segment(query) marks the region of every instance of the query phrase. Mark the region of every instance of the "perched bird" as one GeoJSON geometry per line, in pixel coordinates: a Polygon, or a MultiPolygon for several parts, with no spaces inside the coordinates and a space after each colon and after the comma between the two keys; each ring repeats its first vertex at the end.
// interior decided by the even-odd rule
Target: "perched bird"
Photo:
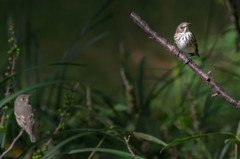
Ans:
{"type": "Polygon", "coordinates": [[[14,112],[16,119],[16,120],[20,127],[26,131],[29,136],[32,143],[36,142],[36,139],[34,135],[34,116],[31,105],[28,103],[30,95],[24,94],[22,94],[17,97],[14,103],[14,112]]]}
{"type": "Polygon", "coordinates": [[[177,28],[174,37],[175,42],[180,50],[183,52],[190,54],[191,56],[195,56],[196,55],[200,57],[198,53],[198,47],[196,39],[193,33],[189,30],[189,25],[192,23],[182,22],[177,28]]]}

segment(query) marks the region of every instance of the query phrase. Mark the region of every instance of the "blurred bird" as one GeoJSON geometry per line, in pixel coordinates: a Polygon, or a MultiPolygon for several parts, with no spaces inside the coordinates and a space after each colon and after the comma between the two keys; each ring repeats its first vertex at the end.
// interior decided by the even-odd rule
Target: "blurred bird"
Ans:
{"type": "Polygon", "coordinates": [[[196,56],[200,57],[198,53],[198,47],[196,39],[193,33],[189,30],[189,25],[192,23],[182,22],[177,28],[174,37],[175,42],[180,50],[193,56],[198,55],[196,56]]]}
{"type": "Polygon", "coordinates": [[[29,136],[32,143],[36,142],[36,139],[34,135],[34,116],[31,105],[29,103],[28,105],[29,97],[31,95],[23,94],[17,97],[14,103],[14,112],[16,119],[16,120],[20,127],[26,131],[29,136]]]}

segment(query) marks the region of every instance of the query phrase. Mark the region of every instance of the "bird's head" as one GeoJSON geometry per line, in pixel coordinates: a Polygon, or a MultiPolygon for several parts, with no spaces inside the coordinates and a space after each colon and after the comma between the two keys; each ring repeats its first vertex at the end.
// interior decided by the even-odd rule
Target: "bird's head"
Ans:
{"type": "Polygon", "coordinates": [[[21,103],[28,103],[29,97],[31,95],[25,94],[21,94],[23,95],[18,96],[16,100],[17,101],[21,103]]]}
{"type": "Polygon", "coordinates": [[[191,23],[184,22],[180,24],[179,25],[176,30],[176,33],[185,33],[189,31],[189,26],[191,23]]]}

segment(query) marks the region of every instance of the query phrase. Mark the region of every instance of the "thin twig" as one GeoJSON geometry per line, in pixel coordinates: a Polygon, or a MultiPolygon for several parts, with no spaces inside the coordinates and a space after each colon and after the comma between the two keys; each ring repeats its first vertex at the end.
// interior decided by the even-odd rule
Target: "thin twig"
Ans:
{"type": "MultiPolygon", "coordinates": [[[[8,76],[9,77],[10,77],[7,82],[6,90],[5,95],[5,97],[8,97],[12,92],[12,88],[13,78],[15,74],[15,69],[17,57],[17,47],[15,48],[14,49],[12,53],[12,60],[9,61],[9,62],[11,66],[8,66],[9,70],[10,68],[10,72],[8,76]]],[[[0,124],[0,127],[2,127],[6,118],[6,115],[4,111],[3,110],[0,124]]],[[[11,35],[13,36],[13,42],[12,40],[13,44],[12,42],[13,47],[16,46],[17,46],[17,39],[15,34],[11,35]]],[[[14,31],[14,25],[12,25],[11,28],[12,31],[14,31]]]]}
{"type": "Polygon", "coordinates": [[[133,157],[135,159],[139,159],[137,157],[132,150],[129,144],[129,142],[131,135],[128,135],[128,138],[124,137],[125,142],[129,151],[133,157]]]}
{"type": "MultiPolygon", "coordinates": [[[[9,78],[6,90],[5,97],[9,96],[10,95],[11,95],[12,86],[13,78],[12,78],[15,74],[15,68],[17,56],[16,57],[16,53],[17,52],[13,53],[13,58],[12,56],[13,59],[11,63],[11,68],[9,77],[12,77],[10,78],[9,78]]],[[[15,43],[14,45],[16,45],[15,43]]]]}
{"type": "Polygon", "coordinates": [[[94,125],[93,120],[94,117],[92,112],[93,112],[92,104],[91,95],[91,90],[89,86],[87,86],[86,93],[86,104],[89,112],[88,119],[88,124],[90,128],[93,127],[93,123],[94,125]]]}
{"type": "MultiPolygon", "coordinates": [[[[104,135],[104,136],[97,145],[96,148],[97,149],[101,146],[106,137],[106,135],[104,135]]],[[[92,151],[88,158],[89,159],[95,158],[93,157],[95,156],[97,151],[92,151]]]]}
{"type": "Polygon", "coordinates": [[[150,35],[151,39],[153,39],[160,44],[168,51],[178,58],[178,59],[184,63],[190,68],[207,83],[219,97],[221,97],[231,104],[235,106],[236,108],[240,108],[240,101],[236,99],[227,93],[214,79],[211,75],[205,72],[197,65],[190,59],[185,55],[180,52],[175,46],[171,44],[164,38],[160,36],[152,29],[150,27],[146,22],[139,17],[136,13],[132,12],[130,17],[135,23],[149,35],[150,35]]]}
{"type": "Polygon", "coordinates": [[[68,103],[66,109],[63,110],[61,117],[59,121],[58,126],[57,126],[52,134],[52,135],[44,145],[45,148],[47,148],[52,141],[55,134],[56,135],[58,133],[61,128],[63,123],[64,123],[64,121],[67,116],[68,109],[72,104],[73,103],[68,103]]]}
{"type": "Polygon", "coordinates": [[[196,131],[198,130],[198,124],[196,110],[194,102],[193,103],[191,92],[189,87],[188,85],[187,91],[187,95],[189,99],[190,105],[191,116],[193,120],[193,126],[196,131]]]}
{"type": "Polygon", "coordinates": [[[6,118],[4,110],[2,113],[3,113],[1,118],[0,127],[2,127],[6,118]]]}
{"type": "Polygon", "coordinates": [[[237,144],[235,144],[235,159],[237,159],[237,144]]]}
{"type": "Polygon", "coordinates": [[[86,93],[86,97],[87,103],[86,103],[89,111],[93,110],[92,109],[92,105],[91,96],[91,90],[89,86],[87,86],[86,93]]]}
{"type": "Polygon", "coordinates": [[[64,122],[64,120],[67,114],[67,110],[65,109],[63,112],[63,116],[61,117],[58,125],[54,131],[52,135],[44,145],[45,148],[47,148],[52,141],[55,134],[56,135],[58,133],[61,127],[64,122]]]}
{"type": "MultiPolygon", "coordinates": [[[[59,131],[64,123],[65,119],[66,119],[69,108],[73,105],[73,98],[71,95],[70,97],[66,97],[68,98],[64,100],[68,100],[66,104],[65,102],[66,106],[61,114],[61,115],[58,125],[55,129],[51,136],[48,140],[44,145],[44,149],[48,149],[47,148],[52,141],[53,141],[54,135],[56,135],[59,131]]],[[[74,86],[73,91],[73,92],[76,91],[79,86],[79,83],[78,83],[74,86]]]]}
{"type": "Polygon", "coordinates": [[[235,144],[235,159],[237,159],[237,150],[238,146],[239,145],[235,144]]]}
{"type": "Polygon", "coordinates": [[[132,114],[136,115],[137,110],[136,99],[135,101],[135,96],[134,92],[133,87],[128,80],[124,69],[122,68],[120,71],[120,73],[123,83],[125,89],[125,93],[127,100],[127,102],[131,110],[132,114]]]}
{"type": "Polygon", "coordinates": [[[23,130],[22,128],[18,135],[13,141],[10,146],[6,151],[4,151],[0,157],[0,159],[2,159],[13,147],[16,142],[20,137],[23,133],[24,132],[24,128],[23,130]]]}

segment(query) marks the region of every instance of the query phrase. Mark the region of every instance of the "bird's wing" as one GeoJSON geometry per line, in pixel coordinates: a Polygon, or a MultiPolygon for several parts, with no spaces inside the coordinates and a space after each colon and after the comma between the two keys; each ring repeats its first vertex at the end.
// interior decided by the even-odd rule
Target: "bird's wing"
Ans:
{"type": "Polygon", "coordinates": [[[15,113],[16,118],[17,122],[20,126],[20,127],[25,128],[27,124],[26,118],[22,115],[19,115],[15,113]]]}
{"type": "Polygon", "coordinates": [[[34,116],[31,105],[28,104],[28,107],[30,115],[29,114],[28,118],[30,125],[34,125],[34,116]]]}
{"type": "Polygon", "coordinates": [[[193,37],[192,35],[192,41],[195,47],[195,52],[197,56],[199,56],[198,51],[198,46],[195,35],[192,33],[193,37]]]}
{"type": "Polygon", "coordinates": [[[34,124],[34,115],[32,114],[31,113],[28,117],[29,121],[29,124],[33,126],[34,124]]]}

